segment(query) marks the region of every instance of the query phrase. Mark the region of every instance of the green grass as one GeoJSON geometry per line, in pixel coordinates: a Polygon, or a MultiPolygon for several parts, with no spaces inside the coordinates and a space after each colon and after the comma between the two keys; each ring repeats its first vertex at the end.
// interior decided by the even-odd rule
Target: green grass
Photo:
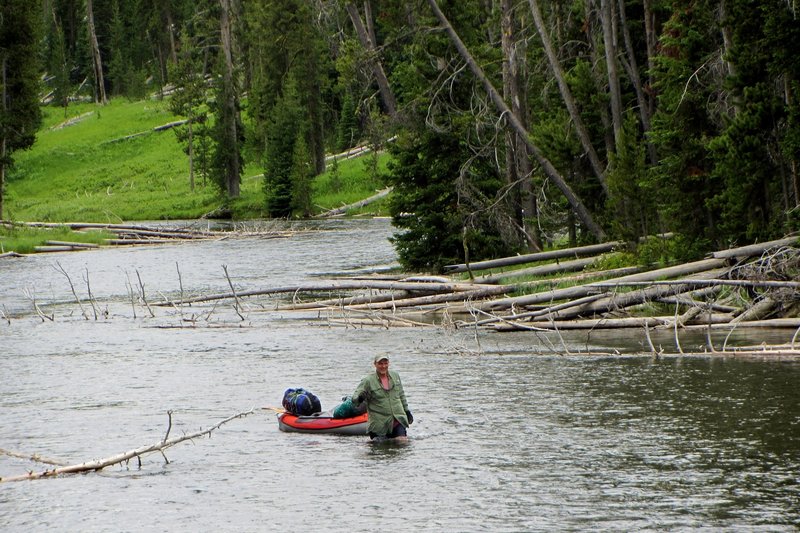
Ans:
{"type": "Polygon", "coordinates": [[[48,228],[37,228],[0,226],[0,253],[11,251],[24,254],[34,252],[36,246],[40,246],[49,240],[98,244],[102,244],[104,240],[114,237],[109,232],[96,230],[83,232],[75,232],[66,227],[48,228]]]}
{"type": "MultiPolygon", "coordinates": [[[[15,153],[15,165],[7,177],[4,218],[19,221],[65,222],[72,221],[112,223],[131,221],[199,218],[225,204],[214,185],[197,176],[195,191],[190,190],[188,161],[172,129],[154,133],[153,128],[181,118],[171,114],[166,102],[115,99],[106,106],[75,104],[66,108],[43,107],[43,125],[31,150],[15,153]],[[63,127],[57,126],[77,117],[73,124],[63,127]],[[145,133],[129,139],[121,138],[141,132],[145,133]]],[[[365,162],[370,155],[362,158],[339,162],[336,173],[329,171],[315,179],[313,204],[319,212],[363,199],[382,187],[379,178],[372,178],[365,162]]],[[[260,218],[264,216],[263,171],[259,162],[248,162],[242,175],[241,196],[229,204],[236,219],[260,218]]],[[[378,159],[378,172],[385,172],[388,156],[381,154],[378,159]]],[[[365,209],[374,212],[374,205],[365,209]]]]}

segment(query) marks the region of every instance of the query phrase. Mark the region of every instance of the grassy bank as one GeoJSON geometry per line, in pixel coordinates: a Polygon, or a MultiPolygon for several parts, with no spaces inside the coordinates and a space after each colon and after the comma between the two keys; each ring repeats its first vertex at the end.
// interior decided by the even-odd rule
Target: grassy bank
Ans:
{"type": "MultiPolygon", "coordinates": [[[[130,221],[198,218],[219,208],[224,203],[214,186],[198,177],[194,191],[190,189],[188,161],[172,130],[154,131],[153,128],[180,119],[170,113],[166,103],[157,101],[132,102],[118,99],[105,106],[76,104],[64,109],[44,107],[44,123],[31,150],[15,154],[16,164],[7,179],[5,218],[20,221],[42,221],[53,222],[76,221],[111,223],[130,221]]],[[[339,162],[338,169],[315,178],[313,204],[319,212],[368,197],[382,185],[370,177],[369,168],[374,164],[365,157],[339,162]]],[[[246,161],[241,186],[241,197],[230,204],[235,219],[263,218],[262,164],[246,161]]],[[[381,154],[376,166],[385,172],[387,156],[381,154]]]]}
{"type": "Polygon", "coordinates": [[[114,237],[109,232],[100,231],[75,232],[66,227],[50,228],[33,228],[0,226],[0,254],[11,251],[21,254],[35,253],[35,248],[45,244],[49,241],[66,241],[90,244],[104,244],[105,240],[114,237]]]}

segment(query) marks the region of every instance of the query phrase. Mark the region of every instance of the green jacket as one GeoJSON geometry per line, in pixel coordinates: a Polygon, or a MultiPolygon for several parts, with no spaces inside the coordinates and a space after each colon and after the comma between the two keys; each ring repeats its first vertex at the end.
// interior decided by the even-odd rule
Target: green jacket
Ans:
{"type": "Polygon", "coordinates": [[[363,378],[353,394],[353,399],[364,393],[367,405],[368,419],[368,431],[381,436],[388,435],[391,431],[395,419],[408,428],[409,424],[406,414],[408,407],[400,376],[396,371],[388,370],[389,390],[384,390],[376,371],[363,378]]]}

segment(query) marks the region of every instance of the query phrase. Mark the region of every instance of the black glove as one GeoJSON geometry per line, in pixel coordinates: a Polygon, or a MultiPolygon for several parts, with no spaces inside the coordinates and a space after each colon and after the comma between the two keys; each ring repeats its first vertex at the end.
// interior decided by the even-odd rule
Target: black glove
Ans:
{"type": "Polygon", "coordinates": [[[353,398],[353,402],[356,406],[357,405],[361,404],[366,398],[366,394],[365,392],[361,392],[357,397],[353,398]]]}
{"type": "Polygon", "coordinates": [[[414,419],[412,414],[410,411],[406,410],[405,413],[407,417],[409,425],[411,425],[412,424],[414,419]]]}

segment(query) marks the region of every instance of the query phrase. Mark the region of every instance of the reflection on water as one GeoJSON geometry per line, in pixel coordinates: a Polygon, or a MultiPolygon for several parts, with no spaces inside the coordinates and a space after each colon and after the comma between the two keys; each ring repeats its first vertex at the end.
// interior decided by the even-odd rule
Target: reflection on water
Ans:
{"type": "MultiPolygon", "coordinates": [[[[168,464],[158,455],[93,474],[0,486],[0,521],[3,531],[264,531],[291,528],[332,531],[388,529],[472,531],[797,530],[800,523],[800,366],[797,362],[723,358],[578,355],[579,351],[615,347],[623,353],[638,349],[639,331],[621,339],[620,333],[567,336],[562,341],[525,333],[481,335],[479,347],[471,332],[402,328],[392,330],[335,326],[322,319],[248,306],[243,321],[223,305],[191,326],[181,327],[192,312],[200,315],[209,309],[163,310],[153,319],[140,306],[134,319],[125,278],[138,272],[152,298],[179,292],[178,269],[186,292],[226,291],[223,263],[241,288],[284,285],[319,273],[372,267],[393,263],[386,221],[340,221],[323,231],[277,240],[247,239],[36,257],[0,264],[0,304],[13,319],[0,322],[0,447],[75,462],[109,456],[162,439],[167,425],[166,409],[173,410],[173,435],[196,431],[254,406],[257,413],[224,425],[211,436],[167,449],[168,464]],[[280,433],[273,412],[257,408],[279,404],[285,388],[303,386],[319,395],[325,409],[352,391],[377,351],[392,354],[392,367],[401,373],[415,420],[407,446],[370,445],[365,438],[280,433]],[[52,266],[57,260],[79,284],[87,271],[94,292],[110,310],[108,318],[85,320],[72,303],[66,280],[52,266]],[[39,319],[21,289],[35,288],[40,305],[56,314],[53,321],[39,319]]],[[[18,474],[42,466],[2,454],[0,475],[18,474]]]]}

